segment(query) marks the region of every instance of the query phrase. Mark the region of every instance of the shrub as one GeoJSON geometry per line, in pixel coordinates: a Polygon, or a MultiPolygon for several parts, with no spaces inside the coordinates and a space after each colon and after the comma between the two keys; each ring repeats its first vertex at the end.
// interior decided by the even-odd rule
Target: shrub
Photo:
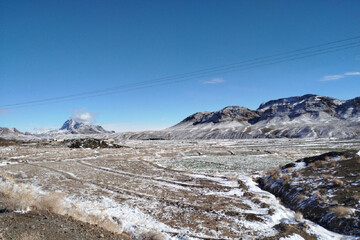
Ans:
{"type": "Polygon", "coordinates": [[[299,202],[300,201],[303,200],[307,198],[307,196],[303,194],[298,194],[296,198],[299,202]]]}
{"type": "Polygon", "coordinates": [[[291,176],[287,174],[283,174],[281,177],[281,179],[285,180],[289,180],[291,177],[291,176]]]}
{"type": "Polygon", "coordinates": [[[16,185],[14,184],[4,184],[0,185],[0,191],[5,197],[7,201],[6,202],[6,207],[10,210],[18,210],[25,211],[29,210],[30,207],[33,206],[36,201],[36,196],[32,188],[31,187],[25,184],[21,183],[16,185]]]}
{"type": "Polygon", "coordinates": [[[167,240],[167,237],[163,234],[159,232],[155,231],[150,231],[148,232],[142,233],[139,238],[141,240],[167,240]]]}
{"type": "Polygon", "coordinates": [[[360,193],[353,193],[355,194],[351,197],[355,200],[358,201],[360,200],[360,193]]]}
{"type": "Polygon", "coordinates": [[[57,192],[49,192],[51,193],[40,196],[35,204],[35,208],[39,210],[45,210],[51,212],[52,212],[63,215],[65,214],[65,209],[64,202],[66,195],[65,193],[57,192]]]}
{"type": "Polygon", "coordinates": [[[297,211],[294,215],[296,221],[301,221],[303,218],[303,214],[301,212],[297,211]]]}
{"type": "Polygon", "coordinates": [[[325,180],[331,179],[334,177],[332,175],[328,174],[321,174],[320,177],[321,178],[325,180]]]}
{"type": "Polygon", "coordinates": [[[338,165],[337,162],[333,161],[331,161],[329,165],[331,166],[329,167],[334,167],[338,165]]]}
{"type": "Polygon", "coordinates": [[[318,167],[322,167],[328,162],[324,161],[317,161],[313,164],[316,164],[314,165],[318,167]]]}
{"type": "Polygon", "coordinates": [[[344,217],[352,214],[352,209],[347,207],[342,206],[338,206],[336,207],[330,208],[330,211],[334,213],[337,217],[344,217]]]}
{"type": "Polygon", "coordinates": [[[106,219],[102,221],[99,225],[101,227],[107,230],[112,232],[119,233],[119,234],[123,232],[123,227],[121,223],[120,225],[112,221],[108,218],[104,218],[106,219]]]}
{"type": "Polygon", "coordinates": [[[342,187],[344,184],[342,180],[338,179],[333,179],[332,182],[335,186],[340,187],[342,187]]]}

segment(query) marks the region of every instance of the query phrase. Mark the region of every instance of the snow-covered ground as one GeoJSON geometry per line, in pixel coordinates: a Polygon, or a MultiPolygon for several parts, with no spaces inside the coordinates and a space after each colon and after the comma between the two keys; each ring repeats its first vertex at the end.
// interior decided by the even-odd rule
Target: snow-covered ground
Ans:
{"type": "Polygon", "coordinates": [[[284,207],[273,195],[260,189],[253,180],[263,171],[295,160],[299,158],[320,153],[332,148],[359,148],[359,143],[352,141],[337,141],[263,140],[211,140],[207,141],[131,141],[121,142],[130,148],[112,149],[74,149],[46,146],[35,148],[31,146],[14,146],[1,148],[0,175],[4,174],[11,175],[15,182],[1,181],[2,189],[10,189],[5,186],[18,183],[24,183],[38,196],[54,192],[61,192],[66,194],[62,201],[63,214],[80,214],[79,219],[86,221],[102,221],[106,218],[116,223],[119,229],[132,234],[135,238],[148,231],[157,231],[171,239],[229,239],[279,236],[279,239],[306,239],[306,235],[316,235],[318,239],[356,239],[328,231],[316,224],[300,218],[292,211],[284,207]],[[301,223],[306,227],[299,233],[292,233],[282,237],[276,227],[280,223],[295,225],[301,223]]]}

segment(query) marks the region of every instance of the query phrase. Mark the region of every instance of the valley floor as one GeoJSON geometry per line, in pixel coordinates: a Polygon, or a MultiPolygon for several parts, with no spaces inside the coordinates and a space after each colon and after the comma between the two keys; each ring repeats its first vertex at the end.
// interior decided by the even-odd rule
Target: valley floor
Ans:
{"type": "MultiPolygon", "coordinates": [[[[16,145],[0,147],[0,192],[7,201],[4,208],[25,212],[34,209],[47,210],[85,222],[91,223],[111,231],[119,233],[123,232],[136,239],[282,239],[331,239],[351,238],[328,231],[284,207],[273,195],[258,188],[254,180],[265,171],[299,159],[333,150],[360,149],[360,141],[267,139],[249,140],[152,141],[131,141],[121,142],[122,148],[114,149],[70,149],[64,146],[38,145],[16,145]]],[[[6,237],[10,227],[0,226],[0,233],[6,237]]]]}

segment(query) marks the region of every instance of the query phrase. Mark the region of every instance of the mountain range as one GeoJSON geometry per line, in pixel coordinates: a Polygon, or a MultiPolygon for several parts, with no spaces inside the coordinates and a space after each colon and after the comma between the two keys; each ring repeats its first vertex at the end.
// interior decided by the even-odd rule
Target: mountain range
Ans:
{"type": "MultiPolygon", "coordinates": [[[[104,130],[101,126],[89,125],[81,122],[77,122],[71,119],[66,121],[60,129],[35,135],[39,137],[61,135],[84,134],[107,134],[114,133],[112,137],[123,139],[140,139],[147,140],[176,139],[230,139],[253,138],[278,138],[282,137],[291,138],[360,138],[360,97],[348,100],[343,100],[311,94],[307,95],[271,100],[260,105],[255,111],[244,107],[236,106],[228,106],[218,111],[210,112],[199,112],[191,115],[172,127],[158,131],[131,132],[123,133],[116,133],[104,130]]],[[[14,129],[0,128],[0,135],[5,135],[8,133],[15,135],[24,134],[14,129]]]]}

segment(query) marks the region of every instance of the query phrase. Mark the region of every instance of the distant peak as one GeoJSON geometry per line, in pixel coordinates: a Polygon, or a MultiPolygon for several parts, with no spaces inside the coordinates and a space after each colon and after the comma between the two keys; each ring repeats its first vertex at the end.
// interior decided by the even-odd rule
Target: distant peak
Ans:
{"type": "Polygon", "coordinates": [[[84,134],[101,133],[106,133],[109,131],[104,130],[101,126],[88,124],[85,122],[80,122],[73,119],[69,119],[64,123],[60,129],[61,130],[67,131],[74,134],[80,133],[84,134]]]}
{"type": "Polygon", "coordinates": [[[76,129],[83,125],[85,125],[84,123],[78,122],[72,119],[70,119],[66,121],[65,122],[60,129],[61,130],[69,130],[76,129]]]}

